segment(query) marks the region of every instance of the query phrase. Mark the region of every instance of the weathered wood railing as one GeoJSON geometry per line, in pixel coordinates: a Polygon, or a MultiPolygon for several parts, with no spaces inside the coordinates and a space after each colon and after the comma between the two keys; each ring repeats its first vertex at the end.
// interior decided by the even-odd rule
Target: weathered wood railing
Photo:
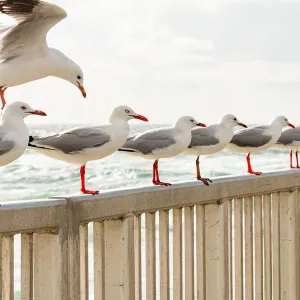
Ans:
{"type": "Polygon", "coordinates": [[[187,300],[251,299],[300,300],[300,247],[300,218],[299,201],[300,172],[279,172],[256,177],[250,176],[225,178],[217,180],[209,188],[197,182],[167,187],[155,187],[106,193],[92,197],[62,197],[41,201],[2,204],[0,208],[0,284],[2,300],[14,300],[14,235],[21,233],[21,300],[120,300],[160,299],[187,300]],[[89,256],[88,246],[93,248],[93,255],[89,256]],[[89,294],[89,284],[95,286],[89,294]],[[92,228],[93,236],[87,235],[92,228]]]}

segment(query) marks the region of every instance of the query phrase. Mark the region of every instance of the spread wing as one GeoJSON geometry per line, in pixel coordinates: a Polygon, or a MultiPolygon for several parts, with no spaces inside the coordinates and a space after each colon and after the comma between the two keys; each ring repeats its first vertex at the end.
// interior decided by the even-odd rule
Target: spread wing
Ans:
{"type": "Polygon", "coordinates": [[[16,21],[16,25],[9,28],[5,32],[1,38],[0,43],[0,59],[7,59],[27,53],[31,53],[34,51],[42,51],[47,49],[46,35],[51,28],[56,24],[67,16],[66,12],[63,9],[56,5],[36,0],[8,0],[2,1],[0,0],[0,13],[10,16],[16,21]]]}
{"type": "Polygon", "coordinates": [[[264,145],[269,142],[272,138],[272,136],[267,133],[268,126],[256,126],[256,127],[248,128],[242,130],[235,134],[232,139],[230,143],[236,145],[240,147],[259,147],[264,145]]]}
{"type": "Polygon", "coordinates": [[[31,137],[28,145],[30,149],[31,148],[45,148],[51,150],[58,150],[68,154],[75,153],[82,151],[86,149],[100,147],[110,141],[110,135],[98,127],[83,127],[69,130],[64,132],[49,136],[40,138],[38,137],[31,137]]]}
{"type": "Polygon", "coordinates": [[[121,151],[135,152],[139,152],[143,154],[150,154],[157,150],[167,148],[176,143],[171,131],[168,129],[156,129],[141,133],[127,139],[127,140],[123,146],[120,150],[121,151]]]}

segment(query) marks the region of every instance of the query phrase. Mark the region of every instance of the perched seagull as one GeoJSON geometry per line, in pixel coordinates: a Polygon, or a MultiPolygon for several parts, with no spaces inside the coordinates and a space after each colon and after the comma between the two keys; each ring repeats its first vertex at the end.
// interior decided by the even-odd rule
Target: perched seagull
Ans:
{"type": "Polygon", "coordinates": [[[290,129],[285,130],[281,135],[277,142],[273,145],[273,148],[276,148],[286,150],[290,150],[290,168],[300,168],[298,158],[298,149],[300,146],[300,126],[298,126],[294,129],[290,128],[290,129]],[[293,155],[293,150],[295,150],[296,162],[297,163],[295,167],[293,167],[292,159],[293,155]]]}
{"type": "Polygon", "coordinates": [[[44,112],[31,108],[27,103],[21,102],[15,102],[8,105],[4,109],[0,123],[0,166],[5,166],[16,160],[25,152],[28,142],[29,138],[29,134],[28,129],[24,121],[24,118],[30,115],[34,115],[47,116],[44,112]]]}
{"type": "Polygon", "coordinates": [[[62,53],[56,49],[47,47],[46,35],[51,28],[67,16],[66,12],[58,6],[37,0],[0,0],[0,13],[4,14],[13,18],[16,23],[14,26],[6,26],[0,30],[0,97],[2,101],[2,109],[6,103],[4,96],[5,90],[9,87],[20,85],[46,77],[53,76],[66,80],[78,87],[84,98],[86,94],[83,84],[83,74],[81,68],[74,62],[62,53]]]}
{"type": "Polygon", "coordinates": [[[191,142],[191,129],[197,126],[205,127],[205,125],[196,121],[195,119],[189,116],[185,116],[178,119],[172,127],[162,128],[158,128],[142,132],[130,137],[119,151],[121,151],[133,155],[141,156],[145,158],[155,160],[153,167],[153,179],[152,181],[154,185],[170,185],[169,183],[161,182],[159,178],[158,167],[158,162],[160,158],[168,158],[176,156],[185,150],[191,142]]]}
{"type": "Polygon", "coordinates": [[[230,142],[226,148],[232,152],[241,153],[248,153],[247,157],[248,173],[258,175],[262,172],[253,172],[250,159],[250,154],[253,152],[258,152],[266,149],[272,147],[276,143],[280,136],[284,126],[289,126],[294,128],[294,125],[290,124],[288,120],[285,116],[278,116],[274,118],[270,125],[257,126],[245,129],[243,129],[235,134],[230,142]]]}
{"type": "Polygon", "coordinates": [[[208,178],[204,178],[200,176],[199,157],[201,155],[209,155],[221,151],[231,140],[233,136],[234,132],[234,127],[237,125],[247,128],[247,126],[239,121],[236,116],[229,114],[223,116],[218,124],[211,125],[205,128],[194,128],[192,131],[192,137],[191,142],[187,149],[182,153],[188,155],[197,155],[196,164],[196,178],[204,183],[204,184],[209,185],[208,181],[209,182],[213,182],[208,178]]]}
{"type": "Polygon", "coordinates": [[[113,109],[109,117],[109,124],[100,126],[85,126],[69,129],[60,133],[44,137],[30,137],[28,145],[29,149],[34,150],[49,157],[64,161],[68,163],[81,165],[80,171],[81,179],[81,192],[84,194],[98,194],[100,191],[90,191],[85,188],[85,169],[87,161],[98,160],[110,155],[119,149],[124,144],[128,137],[129,131],[128,121],[132,119],[137,119],[148,122],[147,118],[134,112],[130,107],[124,106],[119,106],[113,109]]]}

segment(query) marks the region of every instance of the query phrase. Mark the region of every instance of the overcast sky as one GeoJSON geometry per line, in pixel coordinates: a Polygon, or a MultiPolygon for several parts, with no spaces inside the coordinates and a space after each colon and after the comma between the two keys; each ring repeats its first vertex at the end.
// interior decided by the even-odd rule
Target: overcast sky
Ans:
{"type": "MultiPolygon", "coordinates": [[[[56,78],[48,78],[6,90],[7,102],[22,100],[48,113],[47,122],[54,123],[66,122],[79,123],[104,123],[110,110],[117,105],[129,105],[139,113],[146,115],[152,123],[171,123],[180,115],[191,115],[200,121],[209,124],[218,121],[224,113],[234,113],[245,123],[268,123],[275,115],[284,114],[294,123],[300,123],[300,1],[282,0],[240,1],[220,0],[114,0],[107,1],[90,0],[50,1],[61,6],[68,12],[68,17],[54,27],[48,35],[48,45],[57,48],[74,60],[82,67],[85,78],[85,86],[88,96],[84,101],[78,89],[67,82],[56,78]]],[[[39,118],[31,117],[28,121],[33,123],[40,122],[39,118]]]]}

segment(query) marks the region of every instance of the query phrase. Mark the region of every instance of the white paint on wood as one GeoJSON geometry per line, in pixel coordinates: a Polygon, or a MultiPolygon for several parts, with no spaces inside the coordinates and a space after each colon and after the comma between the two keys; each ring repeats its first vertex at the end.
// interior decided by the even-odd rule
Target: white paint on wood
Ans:
{"type": "Polygon", "coordinates": [[[205,217],[204,213],[205,209],[205,206],[197,205],[196,208],[196,259],[197,281],[197,287],[196,294],[197,300],[205,300],[205,284],[206,286],[205,277],[205,243],[204,239],[205,233],[205,217]]]}
{"type": "Polygon", "coordinates": [[[272,211],[271,220],[271,226],[272,234],[271,232],[272,252],[272,282],[273,296],[273,300],[280,300],[281,295],[280,288],[281,285],[280,280],[280,210],[279,193],[273,193],[271,202],[272,204],[272,208],[271,213],[272,211]]]}
{"type": "Polygon", "coordinates": [[[235,272],[235,299],[242,299],[243,297],[243,245],[242,240],[243,236],[242,231],[243,231],[242,222],[242,199],[234,199],[234,238],[235,254],[234,258],[235,272]]]}
{"type": "Polygon", "coordinates": [[[281,294],[281,300],[298,300],[297,293],[297,287],[298,283],[297,274],[297,268],[300,268],[296,264],[296,256],[300,255],[296,248],[296,238],[299,238],[299,235],[296,235],[296,215],[299,216],[298,211],[298,190],[291,192],[281,192],[280,195],[280,272],[281,294]]]}
{"type": "Polygon", "coordinates": [[[59,236],[54,234],[46,234],[34,233],[33,238],[33,246],[34,268],[34,300],[51,300],[55,299],[60,300],[64,300],[61,296],[61,285],[62,281],[61,264],[61,252],[59,240],[59,236]]]}
{"type": "Polygon", "coordinates": [[[160,299],[163,300],[169,300],[170,298],[170,284],[169,277],[170,273],[169,266],[169,211],[160,211],[159,214],[159,237],[160,259],[160,299]]]}
{"type": "Polygon", "coordinates": [[[125,300],[135,300],[135,242],[134,240],[135,236],[134,225],[135,227],[135,222],[133,214],[129,214],[123,221],[123,247],[124,255],[122,255],[123,259],[121,269],[123,268],[123,284],[124,286],[122,298],[125,300]]]}
{"type": "Polygon", "coordinates": [[[173,209],[173,300],[181,300],[183,299],[182,276],[182,209],[173,209]]]}
{"type": "Polygon", "coordinates": [[[124,297],[124,268],[125,264],[124,261],[125,257],[124,242],[124,235],[123,220],[105,220],[104,223],[104,247],[105,255],[104,253],[105,261],[105,295],[104,299],[112,299],[129,300],[124,297]]]}
{"type": "MultiPolygon", "coordinates": [[[[205,251],[206,267],[205,265],[206,273],[205,271],[206,279],[206,299],[225,299],[225,295],[226,285],[228,280],[225,268],[225,255],[227,255],[227,245],[224,240],[225,236],[224,233],[224,229],[225,219],[227,215],[224,217],[224,207],[221,205],[215,204],[205,205],[205,251]]],[[[227,230],[225,228],[225,233],[227,230]]]]}
{"type": "Polygon", "coordinates": [[[93,231],[94,253],[94,299],[97,300],[105,300],[105,267],[104,263],[105,259],[104,244],[104,223],[102,222],[94,222],[93,227],[93,231]]]}
{"type": "Polygon", "coordinates": [[[134,217],[134,229],[135,237],[134,235],[135,249],[135,299],[138,300],[142,299],[142,266],[141,245],[141,216],[139,215],[134,217]]]}
{"type": "Polygon", "coordinates": [[[263,272],[262,267],[263,269],[262,250],[262,200],[261,196],[255,196],[254,199],[254,211],[255,233],[255,300],[262,300],[263,298],[263,272]]]}
{"type": "Polygon", "coordinates": [[[146,216],[146,299],[149,300],[155,300],[156,298],[156,258],[155,235],[155,214],[153,213],[147,213],[146,216]]]}
{"type": "Polygon", "coordinates": [[[81,300],[88,300],[89,298],[89,283],[88,262],[88,224],[84,224],[86,225],[80,225],[79,235],[80,243],[80,290],[81,300]]]}
{"type": "Polygon", "coordinates": [[[194,207],[185,207],[184,210],[184,218],[185,238],[185,299],[194,299],[194,207]]]}
{"type": "Polygon", "coordinates": [[[271,260],[272,256],[271,235],[271,195],[263,195],[264,211],[264,265],[264,299],[271,299],[272,297],[272,262],[271,260]]]}
{"type": "Polygon", "coordinates": [[[245,296],[247,300],[252,300],[253,298],[253,253],[254,249],[252,239],[253,228],[252,217],[252,206],[253,198],[251,197],[246,197],[248,198],[244,198],[244,207],[245,237],[245,273],[244,271],[245,277],[245,296]]]}
{"type": "Polygon", "coordinates": [[[21,237],[21,300],[32,300],[33,298],[33,234],[22,234],[21,237]]]}
{"type": "Polygon", "coordinates": [[[0,246],[2,247],[2,296],[1,300],[13,300],[14,298],[14,238],[13,236],[7,237],[3,236],[5,237],[2,237],[2,242],[0,246]]]}

